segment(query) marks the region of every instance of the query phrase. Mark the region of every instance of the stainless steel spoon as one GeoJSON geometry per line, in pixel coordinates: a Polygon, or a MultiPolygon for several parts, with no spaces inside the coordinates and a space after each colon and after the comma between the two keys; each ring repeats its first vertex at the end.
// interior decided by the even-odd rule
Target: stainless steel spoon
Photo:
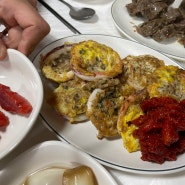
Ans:
{"type": "Polygon", "coordinates": [[[58,0],[68,6],[70,9],[70,13],[69,11],[70,16],[74,19],[81,20],[89,19],[90,18],[95,14],[95,10],[94,9],[83,7],[85,8],[80,8],[74,7],[66,2],[62,0],[58,0]]]}

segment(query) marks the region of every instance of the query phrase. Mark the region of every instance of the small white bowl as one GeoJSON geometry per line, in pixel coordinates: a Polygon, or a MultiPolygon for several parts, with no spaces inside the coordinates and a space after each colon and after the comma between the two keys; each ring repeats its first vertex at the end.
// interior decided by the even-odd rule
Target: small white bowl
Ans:
{"type": "Polygon", "coordinates": [[[36,145],[32,147],[18,156],[12,161],[2,170],[0,170],[0,174],[1,184],[12,185],[21,185],[29,175],[39,170],[51,167],[67,167],[72,168],[77,166],[84,165],[89,166],[93,171],[99,185],[117,185],[116,181],[113,178],[106,169],[93,158],[87,154],[80,150],[66,143],[59,141],[46,141],[36,145]]]}
{"type": "Polygon", "coordinates": [[[0,61],[0,83],[10,87],[11,90],[17,92],[28,100],[31,104],[33,108],[31,114],[27,117],[9,113],[5,111],[0,108],[1,111],[4,112],[9,119],[9,125],[5,127],[0,127],[0,159],[1,159],[10,152],[21,142],[32,127],[36,119],[39,114],[43,100],[43,88],[41,80],[39,75],[37,71],[31,61],[24,55],[20,52],[16,50],[12,49],[8,49],[8,55],[4,61],[0,61]]]}

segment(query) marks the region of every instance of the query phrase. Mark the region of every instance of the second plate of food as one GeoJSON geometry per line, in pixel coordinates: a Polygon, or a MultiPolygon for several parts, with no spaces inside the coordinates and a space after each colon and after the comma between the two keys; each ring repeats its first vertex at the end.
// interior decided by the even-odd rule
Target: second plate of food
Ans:
{"type": "MultiPolygon", "coordinates": [[[[44,100],[41,112],[41,116],[45,121],[48,127],[63,141],[67,142],[91,155],[101,163],[107,166],[124,171],[127,171],[137,173],[147,173],[151,174],[156,173],[170,173],[179,171],[184,169],[185,166],[183,162],[185,159],[185,155],[183,154],[179,155],[176,161],[167,161],[162,164],[159,164],[148,162],[141,160],[141,155],[140,151],[129,153],[123,146],[123,142],[120,136],[116,137],[97,139],[97,131],[94,125],[89,120],[75,123],[71,123],[65,116],[59,115],[55,109],[48,103],[48,99],[53,91],[54,89],[58,87],[58,83],[46,78],[41,70],[41,58],[43,61],[43,56],[49,56],[53,51],[57,51],[62,46],[66,43],[70,44],[73,43],[78,43],[82,41],[92,40],[100,43],[110,47],[116,51],[122,59],[129,55],[135,55],[133,56],[144,55],[151,55],[163,61],[167,65],[171,65],[180,67],[175,62],[164,55],[150,48],[137,43],[132,41],[126,40],[122,38],[105,35],[87,34],[89,35],[80,35],[72,36],[60,39],[53,42],[44,47],[35,57],[33,61],[34,64],[41,76],[44,88],[44,100]]],[[[76,93],[77,100],[80,94],[76,93]]],[[[53,64],[57,63],[57,59],[53,64]]],[[[61,55],[58,52],[57,55],[61,55]]],[[[67,86],[64,87],[67,89],[67,86]]]]}
{"type": "MultiPolygon", "coordinates": [[[[117,28],[125,35],[130,39],[138,42],[150,47],[178,60],[185,61],[185,57],[184,46],[178,42],[178,40],[173,39],[169,39],[162,42],[158,42],[153,39],[149,37],[145,37],[140,34],[136,31],[136,26],[137,28],[140,24],[144,23],[145,19],[141,17],[134,16],[130,16],[127,10],[126,5],[127,5],[133,2],[130,0],[116,0],[113,4],[111,9],[113,20],[117,28]]],[[[176,8],[179,6],[179,5],[181,1],[174,1],[174,3],[170,6],[176,8]]],[[[133,8],[133,12],[136,11],[133,8]]],[[[145,7],[145,5],[142,6],[145,7]]],[[[158,24],[157,22],[156,25],[158,24]]]]}

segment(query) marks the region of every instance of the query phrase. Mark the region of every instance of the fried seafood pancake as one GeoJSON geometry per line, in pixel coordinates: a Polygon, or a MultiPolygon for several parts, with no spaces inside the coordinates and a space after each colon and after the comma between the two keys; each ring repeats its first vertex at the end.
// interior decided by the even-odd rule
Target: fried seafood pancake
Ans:
{"type": "Polygon", "coordinates": [[[149,85],[148,84],[147,90],[149,94],[150,98],[155,97],[165,96],[169,96],[174,98],[178,100],[181,100],[185,98],[185,70],[181,69],[176,66],[168,65],[170,66],[161,66],[160,68],[156,69],[152,76],[152,78],[149,85]]]}
{"type": "Polygon", "coordinates": [[[44,56],[41,56],[41,70],[44,76],[49,79],[59,83],[67,81],[73,79],[74,75],[74,74],[71,69],[70,63],[71,53],[70,55],[71,45],[65,44],[54,49],[44,56]]]}
{"type": "Polygon", "coordinates": [[[104,89],[95,89],[90,96],[87,105],[87,110],[86,114],[89,118],[98,131],[98,133],[97,137],[100,139],[104,138],[102,137],[107,137],[118,136],[117,127],[118,111],[122,104],[124,100],[124,98],[117,85],[113,87],[111,87],[104,89]]]}
{"type": "Polygon", "coordinates": [[[83,121],[87,119],[88,118],[84,115],[87,109],[86,103],[87,105],[87,101],[90,95],[90,92],[88,91],[83,90],[82,86],[83,86],[85,82],[80,79],[76,77],[74,80],[71,80],[67,82],[62,83],[54,90],[52,95],[48,102],[49,102],[50,105],[54,107],[57,112],[70,120],[70,122],[83,121]]]}
{"type": "Polygon", "coordinates": [[[111,48],[107,46],[91,40],[87,40],[89,41],[84,41],[74,45],[71,50],[71,54],[72,56],[70,62],[73,70],[76,75],[81,78],[85,80],[90,81],[100,78],[106,77],[107,78],[111,78],[116,76],[122,72],[122,63],[119,54],[111,48]]]}
{"type": "Polygon", "coordinates": [[[123,65],[124,67],[122,75],[120,76],[120,80],[124,83],[125,83],[137,90],[142,90],[140,89],[146,88],[147,84],[148,84],[148,80],[153,72],[159,67],[162,66],[164,66],[164,62],[153,56],[149,55],[142,55],[136,56],[128,55],[126,58],[122,59],[123,65]]]}
{"type": "Polygon", "coordinates": [[[131,95],[126,98],[121,107],[119,113],[119,115],[117,123],[117,129],[118,131],[121,135],[123,142],[124,147],[128,150],[126,151],[132,152],[136,151],[140,149],[140,146],[138,140],[133,136],[133,132],[138,128],[135,125],[131,124],[131,121],[137,118],[141,115],[143,115],[143,112],[140,106],[140,104],[143,100],[147,98],[147,93],[146,89],[142,89],[144,90],[139,91],[134,94],[131,95]]]}

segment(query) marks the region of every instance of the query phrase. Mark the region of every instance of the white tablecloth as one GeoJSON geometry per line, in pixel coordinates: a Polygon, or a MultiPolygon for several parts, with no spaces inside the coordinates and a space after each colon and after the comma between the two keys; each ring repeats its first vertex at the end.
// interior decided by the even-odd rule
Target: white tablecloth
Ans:
{"type": "MultiPolygon", "coordinates": [[[[76,6],[86,6],[94,8],[96,11],[96,15],[91,19],[83,21],[77,21],[73,19],[69,16],[69,8],[57,0],[44,0],[49,4],[68,21],[83,34],[90,33],[95,34],[95,33],[112,35],[124,37],[124,35],[119,32],[115,26],[112,19],[111,12],[111,6],[114,0],[66,0],[76,6]]],[[[176,174],[156,176],[145,175],[129,173],[105,167],[115,179],[119,185],[154,185],[170,185],[175,184],[184,185],[185,181],[185,172],[183,172],[176,174]]],[[[6,166],[8,162],[20,153],[24,151],[34,145],[41,142],[49,140],[58,140],[54,133],[49,130],[46,126],[41,117],[39,117],[32,129],[22,142],[9,154],[0,161],[0,167],[6,166]]],[[[74,35],[75,34],[71,31],[52,14],[44,7],[38,2],[38,10],[43,17],[47,20],[51,27],[51,31],[49,35],[39,44],[29,58],[31,59],[37,54],[39,50],[49,43],[57,39],[62,38],[68,36],[74,35]]],[[[182,62],[181,65],[185,66],[182,62]]]]}

